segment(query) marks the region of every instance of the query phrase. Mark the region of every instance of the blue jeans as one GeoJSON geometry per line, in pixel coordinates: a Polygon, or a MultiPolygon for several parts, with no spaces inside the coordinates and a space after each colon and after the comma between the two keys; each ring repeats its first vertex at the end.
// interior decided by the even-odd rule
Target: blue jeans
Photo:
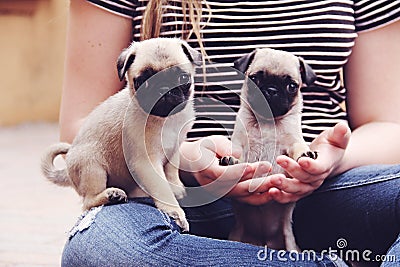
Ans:
{"type": "Polygon", "coordinates": [[[334,178],[328,180],[316,191],[311,195],[298,202],[293,216],[296,239],[301,249],[311,249],[319,251],[331,248],[337,250],[340,256],[344,255],[347,260],[353,260],[369,266],[400,266],[400,240],[398,236],[400,231],[400,166],[389,166],[375,165],[356,168],[334,178]],[[397,261],[393,262],[395,256],[397,256],[397,261]],[[363,252],[367,253],[363,258],[363,252]]]}
{"type": "MultiPolygon", "coordinates": [[[[272,250],[266,247],[259,247],[242,243],[223,240],[234,223],[229,201],[225,199],[201,207],[185,209],[190,223],[191,234],[181,233],[174,221],[154,207],[152,200],[148,198],[131,199],[128,203],[96,208],[83,215],[72,230],[63,252],[62,266],[344,266],[334,255],[328,256],[328,248],[336,249],[337,254],[345,254],[345,250],[361,244],[365,245],[377,255],[381,250],[372,250],[376,240],[369,237],[377,235],[382,239],[382,248],[387,250],[394,243],[388,254],[397,255],[400,262],[400,243],[395,241],[399,231],[399,216],[400,166],[370,166],[352,170],[328,181],[311,196],[299,202],[295,211],[295,232],[299,244],[313,251],[301,254],[272,250]],[[366,206],[359,200],[361,187],[369,205],[366,206]],[[351,205],[358,213],[348,214],[351,205]],[[341,222],[336,225],[327,224],[332,221],[341,222]],[[347,242],[348,246],[343,246],[339,241],[347,242]],[[313,252],[319,248],[321,253],[313,252]],[[351,198],[352,202],[345,201],[351,198]],[[386,232],[383,237],[381,232],[386,232]],[[349,209],[343,209],[344,205],[349,209]],[[368,233],[363,236],[359,234],[368,233]],[[331,197],[334,193],[336,197],[331,197]]],[[[398,266],[399,262],[386,262],[387,266],[398,266]]]]}

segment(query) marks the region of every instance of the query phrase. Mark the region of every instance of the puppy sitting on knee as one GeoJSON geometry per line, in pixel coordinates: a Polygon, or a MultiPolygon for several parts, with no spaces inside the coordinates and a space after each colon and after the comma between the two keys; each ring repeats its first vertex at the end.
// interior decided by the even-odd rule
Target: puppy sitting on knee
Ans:
{"type": "MultiPolygon", "coordinates": [[[[295,160],[304,157],[317,158],[317,153],[310,150],[303,138],[301,127],[302,97],[300,91],[301,85],[310,85],[315,81],[316,76],[310,67],[301,59],[290,53],[266,48],[257,50],[235,61],[235,67],[246,75],[241,95],[241,105],[238,113],[232,138],[232,142],[241,146],[243,150],[241,161],[246,162],[268,161],[273,164],[271,174],[284,173],[283,169],[275,163],[278,155],[286,155],[295,160]]],[[[268,247],[277,249],[298,250],[292,230],[291,219],[295,203],[281,204],[273,201],[260,206],[254,206],[235,201],[234,205],[236,224],[230,235],[230,239],[260,245],[268,245],[268,247]]],[[[220,163],[225,165],[235,162],[229,158],[223,158],[220,163]]]]}
{"type": "Polygon", "coordinates": [[[192,126],[194,112],[192,100],[194,91],[193,79],[196,65],[201,63],[201,55],[182,40],[176,39],[157,38],[139,42],[135,42],[120,55],[117,64],[120,79],[127,78],[127,87],[107,99],[89,114],[72,144],[60,143],[49,148],[42,160],[42,171],[50,181],[63,186],[72,186],[83,199],[83,208],[87,210],[93,207],[117,202],[126,201],[127,197],[150,196],[154,199],[156,207],[172,217],[185,232],[190,228],[183,212],[176,199],[185,197],[185,189],[180,181],[178,173],[179,159],[178,149],[192,126]],[[58,170],[53,165],[54,158],[60,154],[65,154],[66,169],[58,170]]]}

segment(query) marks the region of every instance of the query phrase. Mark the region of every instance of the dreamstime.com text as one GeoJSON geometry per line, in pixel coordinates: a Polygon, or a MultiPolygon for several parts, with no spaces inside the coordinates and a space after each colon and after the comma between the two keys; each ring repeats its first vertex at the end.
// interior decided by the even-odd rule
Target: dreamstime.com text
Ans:
{"type": "Polygon", "coordinates": [[[258,251],[257,256],[258,260],[263,261],[280,261],[284,262],[291,261],[295,262],[304,261],[321,261],[324,257],[329,256],[333,260],[337,260],[339,256],[342,260],[346,261],[357,262],[361,261],[368,262],[395,262],[400,259],[397,259],[396,255],[374,255],[373,251],[367,249],[362,251],[349,249],[346,249],[347,245],[347,239],[339,238],[336,244],[336,249],[329,247],[328,249],[318,252],[311,250],[304,250],[301,252],[294,251],[276,250],[270,249],[266,246],[258,251]]]}

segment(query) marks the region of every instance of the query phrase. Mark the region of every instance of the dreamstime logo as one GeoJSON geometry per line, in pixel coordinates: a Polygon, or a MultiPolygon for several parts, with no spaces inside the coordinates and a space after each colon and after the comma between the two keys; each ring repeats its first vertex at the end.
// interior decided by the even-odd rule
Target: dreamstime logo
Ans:
{"type": "Polygon", "coordinates": [[[317,252],[313,250],[304,250],[301,252],[295,251],[275,250],[271,249],[266,246],[262,249],[257,252],[257,259],[261,261],[278,261],[285,262],[290,261],[294,262],[305,261],[322,261],[326,257],[330,258],[332,261],[336,261],[340,258],[345,261],[350,262],[358,262],[362,261],[367,262],[396,262],[396,255],[374,255],[372,251],[367,249],[362,251],[353,249],[348,249],[348,241],[343,238],[339,238],[336,242],[336,248],[329,247],[328,249],[317,252]]]}
{"type": "MultiPolygon", "coordinates": [[[[220,100],[207,96],[207,94],[197,95],[194,100],[190,99],[179,104],[174,107],[170,105],[169,115],[164,117],[149,115],[153,109],[162,109],[164,102],[170,104],[169,95],[180,94],[178,88],[182,85],[178,79],[173,81],[173,77],[164,73],[176,73],[183,69],[189,70],[189,66],[177,65],[154,74],[137,88],[126,110],[122,132],[123,152],[127,166],[132,176],[141,189],[154,198],[141,180],[150,179],[163,183],[168,182],[171,188],[177,188],[175,184],[168,179],[165,170],[155,165],[155,154],[162,154],[166,161],[176,169],[183,169],[171,149],[182,142],[186,137],[186,133],[194,123],[194,117],[186,116],[186,121],[174,119],[183,112],[189,112],[185,108],[191,100],[196,103],[196,111],[203,110],[197,114],[198,123],[219,125],[221,131],[231,132],[234,124],[225,123],[221,116],[235,113],[231,106],[220,100]],[[150,175],[159,177],[139,177],[135,168],[147,168],[153,170],[146,172],[150,175]],[[132,146],[133,139],[139,142],[140,149],[132,146]],[[149,92],[153,90],[157,90],[163,87],[163,92],[149,92]],[[133,117],[132,112],[140,113],[140,116],[133,117]],[[161,131],[155,129],[160,126],[161,131]],[[147,93],[151,96],[146,98],[147,93]],[[136,96],[140,94],[140,99],[136,96]],[[144,104],[139,103],[144,100],[144,104]]],[[[233,189],[240,180],[241,176],[227,179],[217,179],[204,186],[185,187],[187,195],[179,204],[184,207],[194,207],[210,203],[224,196],[233,189]]],[[[207,68],[207,83],[220,87],[230,94],[240,96],[240,87],[238,90],[238,81],[244,81],[244,75],[231,67],[216,67],[210,64],[207,68]]],[[[204,151],[198,151],[199,156],[198,162],[190,162],[190,168],[182,171],[200,172],[216,163],[214,158],[201,156],[204,151]]],[[[249,192],[256,190],[262,183],[250,183],[249,192]]],[[[265,99],[265,114],[272,114],[269,105],[265,99]]],[[[160,194],[156,199],[167,204],[168,199],[158,199],[164,195],[160,194]]],[[[270,133],[269,138],[274,138],[277,133],[270,133]]],[[[213,140],[205,138],[202,142],[208,142],[213,140]]],[[[208,146],[218,146],[218,144],[211,144],[208,146]]],[[[247,101],[241,97],[242,103],[247,101]]],[[[193,78],[189,79],[193,84],[193,78]]],[[[223,174],[219,177],[228,176],[223,174]]],[[[154,186],[158,184],[153,182],[154,186]]]]}
{"type": "Polygon", "coordinates": [[[347,245],[347,240],[343,238],[339,238],[336,243],[337,248],[340,249],[346,248],[348,244],[347,245]]]}

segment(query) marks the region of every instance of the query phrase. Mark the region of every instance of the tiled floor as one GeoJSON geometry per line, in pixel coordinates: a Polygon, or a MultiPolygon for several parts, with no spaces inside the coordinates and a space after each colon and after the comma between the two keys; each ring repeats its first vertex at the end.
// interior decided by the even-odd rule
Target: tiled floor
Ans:
{"type": "Polygon", "coordinates": [[[74,224],[80,213],[80,200],[74,191],[70,188],[62,188],[48,182],[40,173],[40,158],[45,148],[58,140],[58,130],[56,124],[29,124],[8,128],[0,128],[0,236],[0,266],[59,266],[62,249],[67,237],[67,232],[74,224]]]}

